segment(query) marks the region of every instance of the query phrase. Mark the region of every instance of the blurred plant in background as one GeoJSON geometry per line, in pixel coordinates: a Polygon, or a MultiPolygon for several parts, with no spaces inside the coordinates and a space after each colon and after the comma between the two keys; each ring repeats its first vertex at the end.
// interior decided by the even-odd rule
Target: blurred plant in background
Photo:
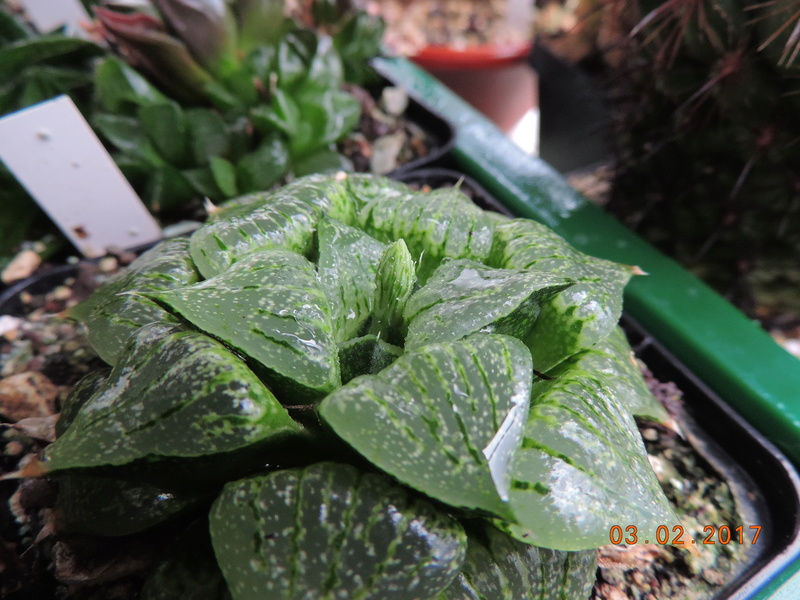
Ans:
{"type": "Polygon", "coordinates": [[[616,166],[609,209],[663,250],[672,255],[751,314],[767,320],[786,313],[800,314],[800,262],[800,111],[800,0],[737,2],[730,0],[595,0],[574,7],[576,17],[573,43],[585,64],[601,65],[613,122],[616,166]]]}
{"type": "MultiPolygon", "coordinates": [[[[67,92],[110,149],[117,163],[152,212],[186,218],[207,198],[217,202],[250,191],[263,190],[291,177],[332,169],[352,170],[351,162],[337,148],[359,123],[368,93],[357,87],[371,83],[375,77],[367,61],[380,53],[384,22],[355,9],[347,0],[316,0],[299,5],[281,0],[161,0],[117,3],[86,0],[84,4],[98,19],[89,27],[99,44],[72,38],[59,31],[36,33],[21,20],[15,7],[4,3],[0,15],[0,116],[67,92]]],[[[0,220],[0,266],[25,238],[59,239],[52,226],[9,172],[0,167],[0,191],[5,202],[0,220]]]]}

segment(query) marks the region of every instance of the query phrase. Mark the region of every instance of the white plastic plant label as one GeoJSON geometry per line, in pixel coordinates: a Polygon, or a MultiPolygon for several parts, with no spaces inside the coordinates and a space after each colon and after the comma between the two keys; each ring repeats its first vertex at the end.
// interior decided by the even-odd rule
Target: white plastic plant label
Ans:
{"type": "Polygon", "coordinates": [[[67,34],[77,37],[88,38],[89,36],[84,26],[91,22],[91,18],[79,0],[19,0],[28,18],[40,32],[46,33],[64,25],[67,34]]]}
{"type": "Polygon", "coordinates": [[[69,97],[62,96],[0,118],[0,158],[20,182],[77,248],[87,257],[103,256],[112,248],[126,249],[154,242],[163,237],[160,228],[69,97]]]}

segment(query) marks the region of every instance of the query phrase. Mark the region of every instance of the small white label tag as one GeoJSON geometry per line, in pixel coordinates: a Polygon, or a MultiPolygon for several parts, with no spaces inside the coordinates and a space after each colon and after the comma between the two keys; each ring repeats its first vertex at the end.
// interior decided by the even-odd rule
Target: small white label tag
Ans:
{"type": "Polygon", "coordinates": [[[67,95],[56,98],[0,118],[0,158],[70,240],[84,255],[90,258],[105,255],[110,247],[125,249],[154,242],[162,238],[161,230],[72,101],[67,95]]]}
{"type": "Polygon", "coordinates": [[[91,23],[91,18],[79,0],[19,0],[27,16],[39,32],[46,33],[62,26],[66,26],[66,33],[76,37],[89,38],[88,34],[83,26],[91,23]]]}

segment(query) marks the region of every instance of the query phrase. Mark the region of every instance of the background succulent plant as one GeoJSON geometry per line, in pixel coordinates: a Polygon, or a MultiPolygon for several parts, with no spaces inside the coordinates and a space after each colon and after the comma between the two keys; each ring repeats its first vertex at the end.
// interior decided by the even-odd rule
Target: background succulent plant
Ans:
{"type": "Polygon", "coordinates": [[[156,247],[73,311],[87,326],[90,340],[111,369],[79,383],[64,408],[59,439],[48,449],[46,467],[60,481],[59,520],[74,531],[124,536],[181,516],[194,522],[145,584],[145,598],[170,597],[169,589],[200,585],[215,597],[256,598],[267,592],[277,598],[543,598],[588,598],[594,577],[594,548],[607,542],[612,524],[636,524],[645,533],[678,523],[649,466],[632,414],[662,419],[666,414],[648,393],[618,325],[622,289],[635,269],[582,255],[542,225],[483,212],[455,189],[416,194],[401,184],[371,176],[316,176],[302,178],[272,193],[247,196],[225,206],[188,240],[173,240],[156,247]],[[97,501],[103,502],[102,519],[86,518],[97,501]]]}
{"type": "Polygon", "coordinates": [[[611,208],[630,224],[750,312],[764,318],[785,311],[800,312],[795,290],[800,279],[795,258],[800,250],[800,184],[797,145],[800,138],[797,35],[800,22],[800,5],[794,0],[779,0],[757,3],[698,0],[673,0],[649,2],[600,3],[610,11],[643,15],[630,38],[618,37],[609,52],[613,89],[612,98],[618,159],[611,208]]]}

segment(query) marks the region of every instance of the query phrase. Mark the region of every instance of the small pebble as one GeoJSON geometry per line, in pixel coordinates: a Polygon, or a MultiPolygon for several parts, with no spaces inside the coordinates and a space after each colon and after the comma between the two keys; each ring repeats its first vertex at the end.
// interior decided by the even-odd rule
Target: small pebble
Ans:
{"type": "Polygon", "coordinates": [[[108,256],[103,258],[99,262],[98,267],[101,272],[106,273],[110,273],[115,271],[119,266],[119,262],[117,258],[113,256],[108,256]]]}
{"type": "Polygon", "coordinates": [[[650,441],[658,441],[659,437],[658,431],[652,428],[647,428],[642,431],[642,436],[645,440],[650,441]]]}
{"type": "Polygon", "coordinates": [[[62,301],[69,299],[72,295],[72,291],[69,287],[65,286],[58,286],[53,290],[52,295],[53,300],[62,301]]]}
{"type": "Polygon", "coordinates": [[[24,451],[24,446],[20,442],[16,441],[11,441],[6,444],[5,451],[6,456],[17,456],[21,455],[24,451]]]}
{"type": "Polygon", "coordinates": [[[29,277],[41,264],[42,260],[40,255],[31,250],[23,250],[17,254],[0,274],[0,279],[6,284],[29,277]]]}

